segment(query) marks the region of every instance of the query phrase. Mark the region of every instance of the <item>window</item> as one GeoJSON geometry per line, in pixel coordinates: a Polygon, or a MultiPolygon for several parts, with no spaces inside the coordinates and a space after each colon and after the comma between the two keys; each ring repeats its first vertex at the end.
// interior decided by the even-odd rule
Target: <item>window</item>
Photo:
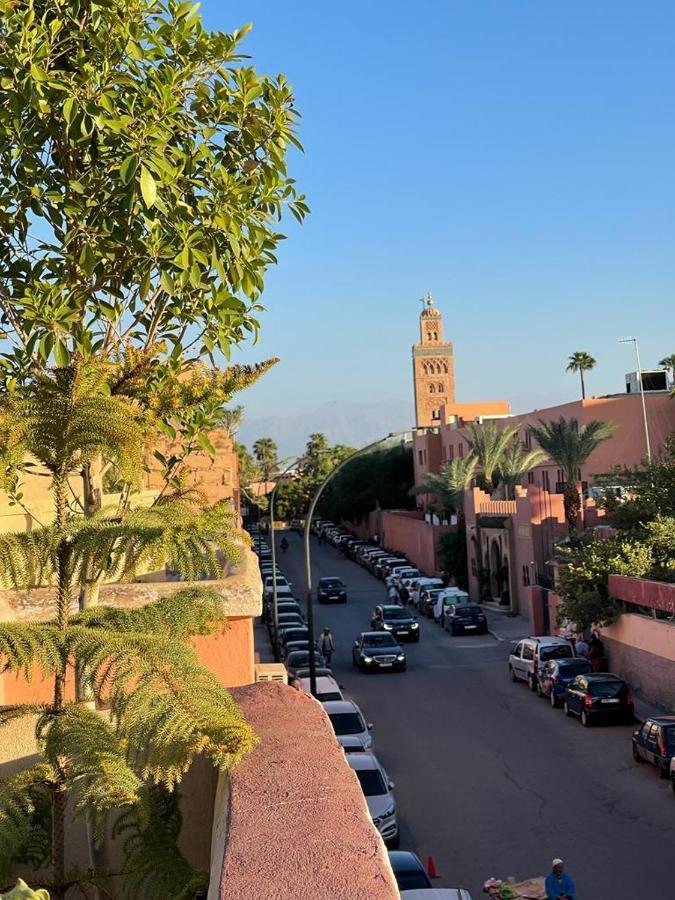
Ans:
{"type": "Polygon", "coordinates": [[[557,468],[557,481],[563,485],[565,481],[564,474],[563,470],[559,468],[558,470],[557,468]]]}
{"type": "Polygon", "coordinates": [[[432,410],[432,420],[435,420],[440,419],[440,414],[439,410],[432,410]]]}
{"type": "Polygon", "coordinates": [[[530,571],[528,565],[522,565],[523,583],[524,586],[530,586],[530,571]]]}
{"type": "Polygon", "coordinates": [[[418,461],[421,466],[423,463],[423,452],[420,448],[420,450],[418,450],[418,461]]]}
{"type": "Polygon", "coordinates": [[[529,484],[533,484],[535,479],[534,478],[534,472],[530,471],[527,474],[527,483],[529,484]]]}
{"type": "Polygon", "coordinates": [[[441,383],[439,383],[438,386],[438,392],[440,393],[444,393],[444,385],[441,383]]]}
{"type": "Polygon", "coordinates": [[[432,340],[432,332],[428,332],[427,335],[427,339],[430,343],[432,340]]]}
{"type": "Polygon", "coordinates": [[[365,796],[379,796],[387,794],[388,791],[381,774],[378,770],[364,770],[357,769],[356,774],[358,778],[365,796]]]}
{"type": "Polygon", "coordinates": [[[436,389],[435,385],[433,383],[429,385],[429,393],[435,393],[436,389]]]}
{"type": "Polygon", "coordinates": [[[433,332],[433,340],[436,341],[438,339],[437,332],[433,332]]]}
{"type": "Polygon", "coordinates": [[[550,491],[550,487],[549,474],[547,470],[543,470],[541,474],[542,480],[542,488],[546,491],[550,491]]]}
{"type": "Polygon", "coordinates": [[[463,459],[464,455],[464,447],[463,443],[460,442],[458,445],[458,457],[463,459]]]}
{"type": "Polygon", "coordinates": [[[524,445],[525,449],[531,449],[532,447],[532,436],[529,431],[525,431],[524,438],[524,445]]]}
{"type": "Polygon", "coordinates": [[[444,362],[443,365],[443,371],[446,375],[447,374],[449,370],[448,368],[448,364],[444,362]]]}
{"type": "Polygon", "coordinates": [[[428,450],[424,449],[423,454],[424,463],[426,464],[427,462],[428,457],[427,456],[427,451],[428,450]]]}
{"type": "Polygon", "coordinates": [[[522,653],[523,646],[522,642],[518,644],[514,650],[512,655],[517,657],[520,658],[522,653]]]}
{"type": "Polygon", "coordinates": [[[448,446],[448,460],[451,461],[454,459],[454,444],[453,446],[452,444],[448,446]]]}
{"type": "Polygon", "coordinates": [[[522,658],[526,660],[534,660],[534,647],[528,643],[523,644],[523,651],[522,658]]]}

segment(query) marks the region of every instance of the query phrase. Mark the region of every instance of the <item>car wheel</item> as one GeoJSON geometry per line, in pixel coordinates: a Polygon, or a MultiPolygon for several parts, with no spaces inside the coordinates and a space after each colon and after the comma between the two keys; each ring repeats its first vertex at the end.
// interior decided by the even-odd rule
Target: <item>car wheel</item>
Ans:
{"type": "Polygon", "coordinates": [[[585,709],[581,713],[581,722],[582,726],[586,727],[590,727],[591,723],[591,718],[587,713],[585,709]]]}
{"type": "Polygon", "coordinates": [[[509,666],[509,673],[511,682],[515,682],[517,681],[517,677],[515,673],[515,672],[511,666],[509,666]]]}
{"type": "Polygon", "coordinates": [[[564,712],[566,716],[571,717],[573,714],[568,705],[567,700],[566,701],[565,699],[563,709],[564,707],[564,712]]]}
{"type": "Polygon", "coordinates": [[[643,763],[643,759],[640,755],[636,744],[634,743],[633,742],[632,749],[633,757],[636,763],[643,763]]]}
{"type": "Polygon", "coordinates": [[[534,692],[536,689],[536,685],[534,677],[531,673],[528,676],[528,686],[530,690],[534,692]]]}
{"type": "Polygon", "coordinates": [[[559,702],[552,690],[549,696],[549,700],[551,707],[555,709],[559,706],[559,702]]]}

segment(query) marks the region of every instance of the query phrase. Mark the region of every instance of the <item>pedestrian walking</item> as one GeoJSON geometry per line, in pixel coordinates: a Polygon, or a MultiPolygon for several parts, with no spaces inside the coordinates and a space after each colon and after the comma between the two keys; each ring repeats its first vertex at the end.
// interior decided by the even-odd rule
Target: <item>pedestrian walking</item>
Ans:
{"type": "Polygon", "coordinates": [[[332,633],[328,627],[324,627],[321,634],[319,642],[319,648],[328,665],[330,665],[332,653],[335,651],[335,642],[332,633]]]}
{"type": "Polygon", "coordinates": [[[592,635],[589,645],[589,650],[588,657],[592,665],[594,672],[599,672],[603,670],[605,653],[604,648],[604,644],[596,631],[592,635]]]}
{"type": "Polygon", "coordinates": [[[399,589],[399,600],[402,605],[407,605],[410,599],[410,593],[408,588],[406,584],[403,584],[399,589]]]}
{"type": "Polygon", "coordinates": [[[583,634],[578,634],[574,647],[575,652],[578,657],[589,659],[589,646],[585,639],[584,640],[583,634]]]}
{"type": "Polygon", "coordinates": [[[552,870],[545,880],[545,885],[547,900],[575,900],[576,896],[576,892],[574,883],[572,879],[564,870],[564,865],[563,860],[559,858],[555,858],[552,862],[552,870]]]}
{"type": "Polygon", "coordinates": [[[399,589],[396,585],[392,584],[387,590],[387,598],[390,603],[395,604],[399,602],[399,589]]]}

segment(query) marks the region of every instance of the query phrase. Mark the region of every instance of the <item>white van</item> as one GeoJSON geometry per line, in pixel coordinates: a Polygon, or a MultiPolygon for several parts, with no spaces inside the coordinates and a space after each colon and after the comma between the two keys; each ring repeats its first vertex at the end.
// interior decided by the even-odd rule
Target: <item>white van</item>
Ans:
{"type": "Polygon", "coordinates": [[[453,586],[445,589],[439,594],[434,607],[434,618],[435,622],[440,623],[443,628],[444,625],[446,608],[452,604],[456,605],[463,604],[467,604],[472,602],[468,593],[457,587],[453,586]]]}

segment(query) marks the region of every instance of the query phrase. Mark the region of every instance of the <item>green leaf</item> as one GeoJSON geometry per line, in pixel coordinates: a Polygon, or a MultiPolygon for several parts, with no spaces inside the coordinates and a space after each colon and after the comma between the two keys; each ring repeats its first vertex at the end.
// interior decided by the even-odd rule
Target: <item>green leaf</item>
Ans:
{"type": "Polygon", "coordinates": [[[129,183],[136,173],[139,163],[139,159],[137,153],[132,153],[124,160],[120,167],[120,177],[125,185],[129,183]]]}
{"type": "Polygon", "coordinates": [[[57,366],[62,367],[67,366],[70,360],[70,356],[67,347],[61,340],[57,340],[54,346],[54,355],[57,366]]]}
{"type": "Polygon", "coordinates": [[[91,276],[96,266],[97,260],[90,246],[87,243],[82,249],[79,259],[80,265],[87,275],[91,276]]]}
{"type": "Polygon", "coordinates": [[[141,166],[140,184],[142,196],[147,207],[152,207],[155,203],[157,194],[156,183],[153,177],[149,171],[145,166],[141,166]]]}
{"type": "Polygon", "coordinates": [[[215,448],[211,442],[207,434],[203,432],[198,435],[197,439],[201,448],[211,456],[215,456],[216,452],[215,448]]]}
{"type": "Polygon", "coordinates": [[[173,295],[175,289],[173,280],[170,274],[166,271],[162,271],[160,275],[160,283],[164,291],[169,295],[173,295]]]}
{"type": "Polygon", "coordinates": [[[70,97],[63,103],[63,113],[67,126],[70,127],[77,111],[77,106],[75,98],[70,97]]]}

